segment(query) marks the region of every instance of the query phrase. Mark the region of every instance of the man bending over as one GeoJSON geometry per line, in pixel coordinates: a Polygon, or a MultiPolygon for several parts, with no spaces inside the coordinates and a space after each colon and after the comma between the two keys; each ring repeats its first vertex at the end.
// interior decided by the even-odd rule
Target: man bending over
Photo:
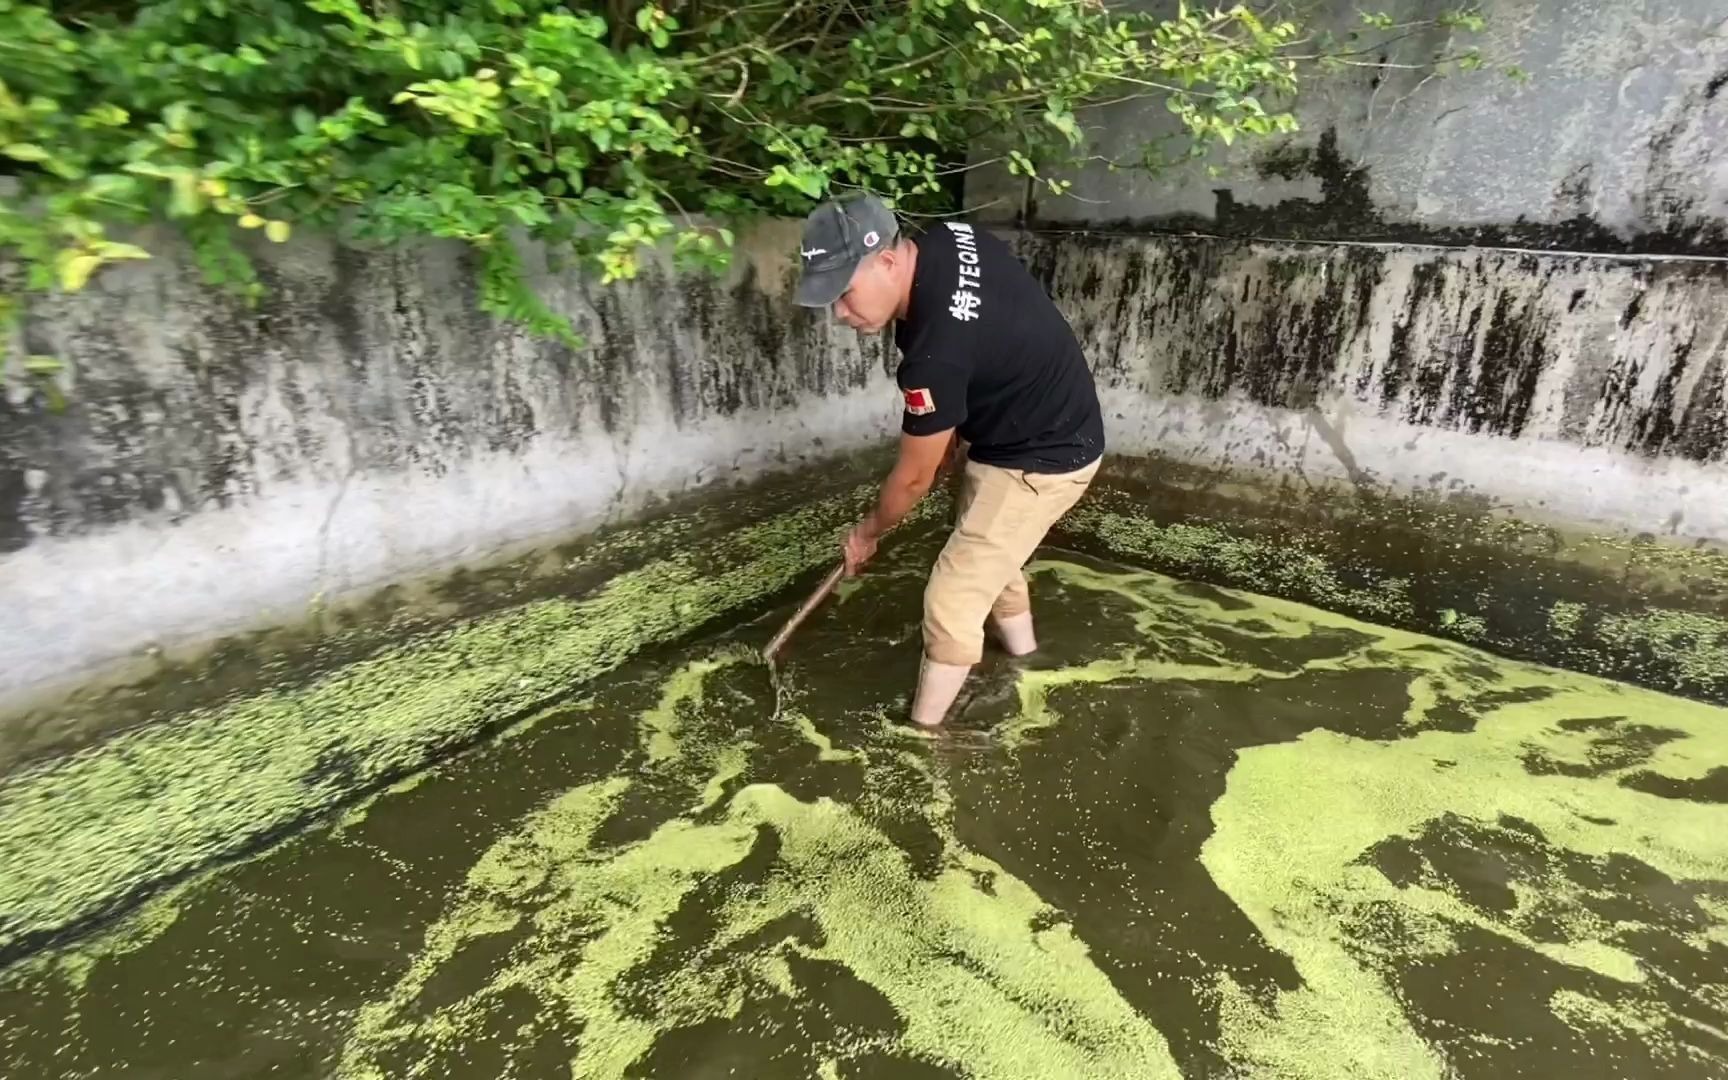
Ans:
{"type": "Polygon", "coordinates": [[[1009,654],[1026,655],[1036,648],[1028,584],[1022,569],[1052,526],[1083,495],[1099,466],[1105,442],[1095,386],[1076,336],[1048,295],[1000,240],[965,223],[944,222],[915,237],[901,236],[895,217],[879,199],[867,196],[820,206],[805,221],[798,302],[807,307],[831,307],[840,321],[864,334],[878,333],[892,321],[902,360],[896,375],[905,403],[898,460],[883,484],[876,507],[851,532],[843,545],[847,575],[855,575],[875,553],[879,541],[931,488],[956,445],[964,447],[966,459],[958,521],[934,567],[924,595],[924,659],[912,713],[917,724],[941,724],[972,667],[981,660],[987,619],[1009,654]]]}

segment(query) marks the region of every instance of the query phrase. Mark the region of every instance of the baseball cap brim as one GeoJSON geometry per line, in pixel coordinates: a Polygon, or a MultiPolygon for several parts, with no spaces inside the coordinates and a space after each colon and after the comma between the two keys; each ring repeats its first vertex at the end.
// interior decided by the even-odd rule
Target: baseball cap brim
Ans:
{"type": "Polygon", "coordinates": [[[819,270],[804,271],[796,290],[796,302],[801,306],[815,308],[827,308],[838,300],[848,289],[857,267],[855,262],[819,270]]]}

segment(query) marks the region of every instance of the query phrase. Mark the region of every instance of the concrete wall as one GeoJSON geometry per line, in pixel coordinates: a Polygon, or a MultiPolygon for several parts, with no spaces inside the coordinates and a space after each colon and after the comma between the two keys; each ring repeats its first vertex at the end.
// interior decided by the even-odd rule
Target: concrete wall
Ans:
{"type": "Polygon", "coordinates": [[[1098,374],[1113,448],[1236,472],[1274,473],[1379,492],[1423,493],[1491,501],[1530,519],[1632,535],[1647,533],[1678,540],[1728,539],[1728,263],[1430,248],[1264,243],[1218,239],[1037,234],[1020,239],[1021,251],[1073,320],[1098,374]]]}
{"type": "MultiPolygon", "coordinates": [[[[1251,471],[1393,495],[1468,498],[1535,520],[1616,534],[1702,542],[1728,541],[1728,66],[1728,9],[1713,0],[1630,6],[1602,0],[1488,0],[1484,35],[1425,30],[1356,59],[1393,65],[1306,73],[1296,136],[1244,140],[1204,161],[1153,176],[1091,167],[1078,176],[1077,198],[1014,199],[1029,190],[982,171],[973,177],[967,199],[995,217],[1015,207],[1031,232],[1022,247],[1082,331],[1113,411],[1112,442],[1118,449],[1228,473],[1251,471]],[[1531,72],[1525,85],[1496,70],[1435,77],[1429,59],[1470,45],[1531,72]]],[[[1157,101],[1123,103],[1090,114],[1096,150],[1120,157],[1172,130],[1174,118],[1157,101]]],[[[1316,29],[1360,30],[1359,5],[1324,1],[1306,19],[1316,29]]],[[[1386,4],[1395,21],[1433,15],[1430,5],[1386,4]]]]}
{"type": "MultiPolygon", "coordinates": [[[[1654,251],[1728,255],[1728,11],[1719,0],[1671,0],[1643,5],[1616,0],[1485,0],[1485,33],[1424,32],[1355,58],[1407,66],[1306,72],[1296,112],[1304,130],[1293,136],[1241,141],[1204,161],[1153,176],[1092,166],[1076,177],[1075,198],[1033,197],[1029,220],[1046,227],[1166,227],[1246,236],[1495,243],[1600,251],[1654,251]],[[1496,68],[1434,78],[1430,59],[1478,44],[1496,68]],[[1521,85],[1502,73],[1508,62],[1522,66],[1532,77],[1521,85]]],[[[1099,153],[1132,161],[1145,141],[1175,131],[1175,119],[1156,101],[1121,104],[1087,114],[1099,153]]],[[[1338,32],[1359,29],[1358,4],[1323,0],[1309,25],[1338,32]]],[[[1024,203],[1026,189],[997,175],[974,188],[977,201],[1003,198],[999,212],[1024,203]]],[[[1400,0],[1368,6],[1399,19],[1432,16],[1438,5],[1400,0]]]]}
{"type": "Polygon", "coordinates": [[[13,369],[0,404],[0,695],[7,705],[148,654],[239,630],[304,619],[309,608],[459,563],[482,561],[633,516],[659,499],[710,483],[740,481],[878,442],[895,420],[893,391],[879,346],[805,315],[789,298],[796,232],[780,226],[748,238],[730,277],[681,279],[656,266],[631,286],[601,287],[570,273],[545,276],[546,294],[594,343],[582,351],[528,336],[476,311],[472,259],[451,246],[365,255],[315,238],[259,251],[269,296],[255,312],[209,291],[168,235],[146,237],[157,259],[104,273],[85,294],[35,304],[14,347],[65,358],[68,410],[60,414],[13,369]]]}

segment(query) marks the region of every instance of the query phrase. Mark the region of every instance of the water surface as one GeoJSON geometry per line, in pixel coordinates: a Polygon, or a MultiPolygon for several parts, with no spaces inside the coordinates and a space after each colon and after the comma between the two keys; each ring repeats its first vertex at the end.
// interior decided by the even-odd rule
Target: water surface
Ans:
{"type": "Polygon", "coordinates": [[[0,973],[0,1073],[10,1076],[679,1077],[1718,1077],[1728,1071],[1728,716],[1723,710],[1488,655],[1281,601],[1180,582],[1051,550],[1031,568],[1045,653],[1029,664],[989,657],[946,736],[932,741],[899,722],[917,670],[919,593],[933,549],[924,541],[895,551],[802,629],[787,654],[782,703],[754,652],[797,600],[755,623],[638,659],[522,725],[261,854],[190,881],[106,932],[0,973]]]}

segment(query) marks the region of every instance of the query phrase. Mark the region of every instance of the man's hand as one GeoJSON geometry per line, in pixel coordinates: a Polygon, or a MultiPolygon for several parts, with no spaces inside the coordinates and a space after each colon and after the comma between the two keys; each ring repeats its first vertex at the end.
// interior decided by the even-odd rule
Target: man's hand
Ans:
{"type": "Polygon", "coordinates": [[[854,527],[846,539],[843,552],[846,576],[851,577],[857,576],[865,565],[876,553],[880,537],[874,526],[873,519],[874,515],[870,515],[854,527]]]}

